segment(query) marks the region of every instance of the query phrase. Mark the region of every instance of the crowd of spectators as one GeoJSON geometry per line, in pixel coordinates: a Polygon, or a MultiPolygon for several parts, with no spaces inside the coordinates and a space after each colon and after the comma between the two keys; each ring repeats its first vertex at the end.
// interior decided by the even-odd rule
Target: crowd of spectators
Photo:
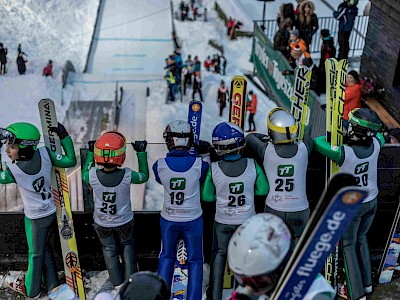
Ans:
{"type": "Polygon", "coordinates": [[[203,101],[203,97],[201,87],[202,87],[201,74],[201,63],[197,55],[195,55],[193,61],[190,54],[188,55],[186,60],[183,62],[179,47],[169,57],[165,59],[166,63],[165,69],[166,71],[164,78],[168,85],[168,91],[167,100],[172,102],[176,100],[176,95],[180,94],[180,98],[182,102],[183,96],[186,96],[188,87],[192,87],[192,100],[194,100],[197,93],[201,101],[203,101]]]}

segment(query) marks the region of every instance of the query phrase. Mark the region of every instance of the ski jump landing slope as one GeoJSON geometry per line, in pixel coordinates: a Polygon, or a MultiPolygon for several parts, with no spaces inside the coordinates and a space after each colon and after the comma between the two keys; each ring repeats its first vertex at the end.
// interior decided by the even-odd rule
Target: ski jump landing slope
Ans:
{"type": "MultiPolygon", "coordinates": [[[[173,51],[171,10],[169,0],[101,0],[101,4],[98,17],[89,58],[85,74],[77,74],[69,76],[68,80],[74,84],[74,89],[79,96],[79,100],[100,100],[113,99],[117,80],[119,87],[123,86],[124,94],[121,106],[118,130],[126,136],[128,142],[146,139],[146,86],[157,91],[165,87],[162,77],[164,73],[165,59],[173,51]]],[[[145,190],[145,185],[133,185],[131,189],[132,209],[137,210],[142,210],[145,190]]],[[[138,171],[137,159],[130,144],[127,148],[127,158],[124,165],[138,171]]]]}
{"type": "Polygon", "coordinates": [[[161,74],[165,65],[165,59],[173,50],[173,44],[171,35],[172,29],[172,24],[170,8],[170,2],[167,0],[120,0],[116,1],[108,0],[103,0],[100,8],[97,27],[95,31],[92,48],[87,67],[87,73],[108,74],[161,74]]]}

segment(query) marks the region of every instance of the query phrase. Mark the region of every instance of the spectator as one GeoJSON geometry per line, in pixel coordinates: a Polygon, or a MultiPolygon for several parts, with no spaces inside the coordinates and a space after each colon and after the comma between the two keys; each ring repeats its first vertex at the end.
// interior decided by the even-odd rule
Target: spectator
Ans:
{"type": "Polygon", "coordinates": [[[194,75],[193,85],[192,100],[195,100],[195,94],[198,93],[199,93],[201,103],[202,101],[203,103],[203,98],[201,89],[202,85],[201,79],[200,72],[195,72],[194,75]]]}
{"type": "Polygon", "coordinates": [[[354,69],[347,74],[345,93],[344,105],[343,124],[346,129],[348,128],[349,116],[348,117],[349,112],[356,108],[361,108],[361,90],[362,86],[359,79],[359,75],[354,69]]]}
{"type": "Polygon", "coordinates": [[[186,20],[188,16],[188,7],[183,0],[180,3],[181,20],[182,21],[186,20]]]}
{"type": "Polygon", "coordinates": [[[227,99],[229,99],[228,87],[224,85],[226,84],[225,83],[222,79],[221,82],[221,84],[218,90],[217,102],[219,106],[219,116],[221,117],[223,113],[223,110],[226,106],[227,99]]]}
{"type": "Polygon", "coordinates": [[[226,72],[227,61],[224,55],[221,56],[222,71],[222,75],[225,76],[226,72]]]}
{"type": "Polygon", "coordinates": [[[227,22],[227,35],[230,36],[230,34],[231,30],[234,25],[235,21],[232,17],[229,17],[229,18],[227,22]]]}
{"type": "Polygon", "coordinates": [[[193,73],[194,74],[195,72],[199,72],[200,74],[201,68],[201,62],[199,60],[197,54],[194,58],[193,73]]]}
{"type": "Polygon", "coordinates": [[[26,63],[28,62],[23,56],[23,52],[19,53],[16,61],[18,69],[19,74],[21,75],[25,74],[26,70],[26,63]]]}
{"type": "Polygon", "coordinates": [[[207,22],[207,9],[205,6],[204,11],[204,22],[207,22]]]}
{"type": "Polygon", "coordinates": [[[279,12],[277,17],[277,21],[278,25],[279,26],[284,19],[289,18],[290,18],[291,22],[290,28],[292,29],[295,22],[295,17],[294,8],[292,3],[283,3],[280,7],[279,12]]]}
{"type": "Polygon", "coordinates": [[[321,52],[321,56],[319,65],[319,69],[320,77],[319,82],[322,84],[319,84],[318,90],[321,94],[326,92],[326,86],[325,81],[326,77],[325,62],[328,58],[335,58],[336,54],[336,49],[334,45],[334,41],[330,34],[329,29],[322,29],[320,33],[321,39],[322,39],[321,52]]]}
{"type": "Polygon", "coordinates": [[[305,1],[301,3],[298,17],[295,23],[295,27],[299,30],[299,35],[305,42],[307,46],[308,52],[312,41],[312,37],[319,27],[317,15],[314,13],[315,9],[314,3],[310,1],[305,1]]]}
{"type": "Polygon", "coordinates": [[[175,83],[175,77],[173,71],[171,71],[172,66],[168,66],[170,67],[167,67],[167,71],[164,77],[166,79],[168,86],[169,93],[168,94],[168,98],[166,98],[170,101],[175,101],[175,91],[174,87],[175,83]]]}
{"type": "Polygon", "coordinates": [[[305,41],[299,37],[299,31],[296,29],[294,29],[290,31],[290,41],[289,45],[292,51],[297,45],[298,45],[303,53],[307,53],[307,57],[309,57],[310,56],[308,52],[307,51],[307,47],[305,41]]]}
{"type": "Polygon", "coordinates": [[[203,64],[206,70],[206,71],[210,71],[210,67],[212,66],[212,61],[210,57],[211,56],[207,56],[207,59],[205,60],[203,64]]]}
{"type": "Polygon", "coordinates": [[[358,13],[357,0],[346,0],[339,5],[337,11],[333,12],[333,17],[335,17],[339,22],[338,40],[339,44],[339,50],[338,59],[348,59],[348,53],[350,49],[349,42],[350,36],[354,25],[355,19],[358,13]]]}
{"type": "Polygon", "coordinates": [[[185,64],[187,67],[187,79],[186,84],[187,82],[190,86],[192,84],[192,80],[193,68],[194,63],[192,59],[191,60],[191,55],[188,55],[186,61],[185,60],[185,64]]]}
{"type": "Polygon", "coordinates": [[[389,143],[392,144],[399,144],[400,142],[400,128],[394,128],[390,130],[389,135],[389,143]]]}
{"type": "Polygon", "coordinates": [[[231,27],[230,35],[230,39],[236,39],[236,31],[240,29],[241,28],[243,24],[242,22],[238,20],[234,20],[234,24],[232,28],[231,27]]]}
{"type": "Polygon", "coordinates": [[[256,131],[256,126],[254,120],[254,116],[257,110],[257,95],[253,93],[254,92],[250,90],[249,92],[247,101],[246,106],[246,110],[250,113],[248,121],[249,128],[248,129],[246,132],[256,131]]]}
{"type": "Polygon", "coordinates": [[[214,54],[213,57],[212,62],[213,62],[212,66],[213,64],[213,71],[214,73],[218,73],[219,75],[220,71],[220,66],[221,60],[219,55],[218,54],[214,54]]]}
{"type": "Polygon", "coordinates": [[[53,77],[52,66],[52,62],[53,64],[52,60],[49,60],[47,65],[46,66],[43,70],[43,71],[42,75],[47,77],[48,76],[53,77]]]}
{"type": "Polygon", "coordinates": [[[295,10],[294,12],[296,20],[298,16],[300,11],[300,7],[301,3],[305,0],[295,0],[297,1],[297,5],[295,10]]]}
{"type": "Polygon", "coordinates": [[[274,37],[274,49],[275,49],[281,52],[285,57],[285,58],[289,59],[289,48],[290,50],[289,44],[290,32],[291,20],[290,18],[287,18],[283,19],[277,32],[274,37]]]}
{"type": "Polygon", "coordinates": [[[3,43],[0,43],[0,74],[4,74],[6,73],[6,69],[7,57],[8,49],[3,46],[3,43]]]}
{"type": "MultiPolygon", "coordinates": [[[[309,58],[305,58],[303,61],[303,65],[307,67],[311,70],[310,89],[316,92],[318,96],[321,94],[320,91],[320,82],[319,71],[317,67],[314,63],[311,57],[309,58]]],[[[321,83],[325,84],[325,80],[321,83]]]]}
{"type": "Polygon", "coordinates": [[[289,60],[291,65],[293,68],[294,70],[297,66],[302,65],[304,65],[304,59],[309,58],[310,58],[309,54],[307,57],[306,54],[308,52],[303,52],[299,45],[296,45],[291,51],[290,56],[291,54],[290,60],[289,60]]]}
{"type": "Polygon", "coordinates": [[[186,96],[186,91],[188,84],[190,87],[191,83],[191,75],[189,75],[189,73],[188,69],[186,65],[185,64],[182,70],[182,81],[183,91],[183,95],[186,96]]]}

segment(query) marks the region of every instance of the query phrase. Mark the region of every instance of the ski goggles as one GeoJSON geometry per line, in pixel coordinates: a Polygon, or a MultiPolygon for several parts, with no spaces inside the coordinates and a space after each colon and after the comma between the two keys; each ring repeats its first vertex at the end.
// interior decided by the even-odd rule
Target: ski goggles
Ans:
{"type": "Polygon", "coordinates": [[[96,147],[94,149],[94,154],[98,156],[105,157],[118,157],[125,153],[126,149],[126,145],[122,146],[124,147],[115,150],[107,149],[100,149],[96,147]]]}
{"type": "Polygon", "coordinates": [[[0,132],[0,140],[5,140],[10,144],[15,144],[23,146],[37,146],[39,142],[39,140],[32,140],[20,139],[15,136],[14,133],[11,132],[5,129],[1,129],[0,132]]]}
{"type": "Polygon", "coordinates": [[[185,133],[181,132],[182,133],[176,132],[164,132],[163,134],[163,138],[165,139],[169,137],[186,138],[190,138],[194,135],[190,132],[185,133]]]}
{"type": "Polygon", "coordinates": [[[252,288],[254,292],[258,292],[263,291],[264,293],[270,290],[274,287],[274,283],[273,276],[272,274],[264,274],[256,276],[253,276],[249,277],[244,275],[234,274],[235,277],[238,282],[241,286],[248,286],[252,288]]]}

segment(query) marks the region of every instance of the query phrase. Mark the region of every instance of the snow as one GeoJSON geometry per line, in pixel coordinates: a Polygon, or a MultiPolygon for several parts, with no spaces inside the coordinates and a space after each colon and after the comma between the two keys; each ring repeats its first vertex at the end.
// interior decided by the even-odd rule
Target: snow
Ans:
{"type": "MultiPolygon", "coordinates": [[[[99,34],[94,43],[93,56],[89,59],[88,74],[81,74],[86,62],[99,4],[98,0],[65,1],[61,0],[1,0],[0,17],[3,21],[0,39],[9,50],[9,67],[7,75],[0,75],[0,128],[15,122],[24,121],[40,126],[37,104],[41,98],[50,98],[55,101],[59,120],[62,121],[71,101],[113,100],[116,83],[124,87],[127,96],[124,100],[124,112],[121,116],[121,132],[126,135],[128,141],[145,139],[149,142],[148,149],[149,166],[168,152],[163,142],[162,133],[167,123],[179,119],[186,120],[191,93],[190,88],[185,99],[166,105],[165,101],[167,90],[162,76],[165,57],[172,52],[171,21],[167,0],[106,1],[102,13],[105,17],[99,34]],[[22,48],[28,55],[27,75],[18,76],[14,59],[18,43],[22,43],[22,48]],[[77,70],[77,74],[70,74],[66,88],[62,88],[61,69],[66,60],[70,60],[77,70]],[[54,60],[54,78],[41,77],[41,72],[48,59],[54,60]],[[150,87],[150,96],[146,98],[144,90],[150,87]]],[[[252,40],[244,37],[231,42],[225,35],[226,30],[213,8],[214,1],[202,0],[208,11],[208,21],[182,22],[175,20],[176,29],[182,49],[182,59],[186,61],[187,55],[198,55],[201,62],[218,51],[207,43],[212,39],[223,45],[228,64],[226,77],[202,70],[203,89],[203,115],[200,139],[210,141],[213,128],[219,123],[228,120],[228,109],[219,117],[216,99],[217,89],[222,79],[228,84],[234,75],[252,72],[253,67],[249,60],[252,40]]],[[[245,30],[252,30],[252,18],[261,19],[262,2],[251,0],[218,1],[229,14],[244,21],[245,30]]],[[[270,100],[249,81],[247,90],[253,90],[258,96],[258,110],[255,116],[256,127],[261,132],[266,133],[266,115],[276,104],[270,100]]],[[[150,171],[150,178],[146,186],[144,210],[160,210],[162,206],[163,190],[150,171]]],[[[84,284],[89,288],[88,299],[92,299],[97,291],[114,289],[109,282],[107,271],[90,273],[84,284]]],[[[267,4],[266,19],[275,19],[280,4],[288,1],[275,1],[267,4]]],[[[331,16],[331,10],[321,1],[315,1],[318,16],[331,16]]],[[[130,148],[128,166],[135,168],[135,159],[130,148]]],[[[82,143],[83,133],[78,131],[75,135],[77,144],[82,143]]],[[[83,117],[74,124],[77,129],[86,125],[83,117]]],[[[359,8],[361,14],[366,1],[360,1],[359,8]]],[[[328,1],[336,8],[340,0],[328,1]]],[[[178,7],[180,1],[174,0],[174,7],[178,7]]]]}

